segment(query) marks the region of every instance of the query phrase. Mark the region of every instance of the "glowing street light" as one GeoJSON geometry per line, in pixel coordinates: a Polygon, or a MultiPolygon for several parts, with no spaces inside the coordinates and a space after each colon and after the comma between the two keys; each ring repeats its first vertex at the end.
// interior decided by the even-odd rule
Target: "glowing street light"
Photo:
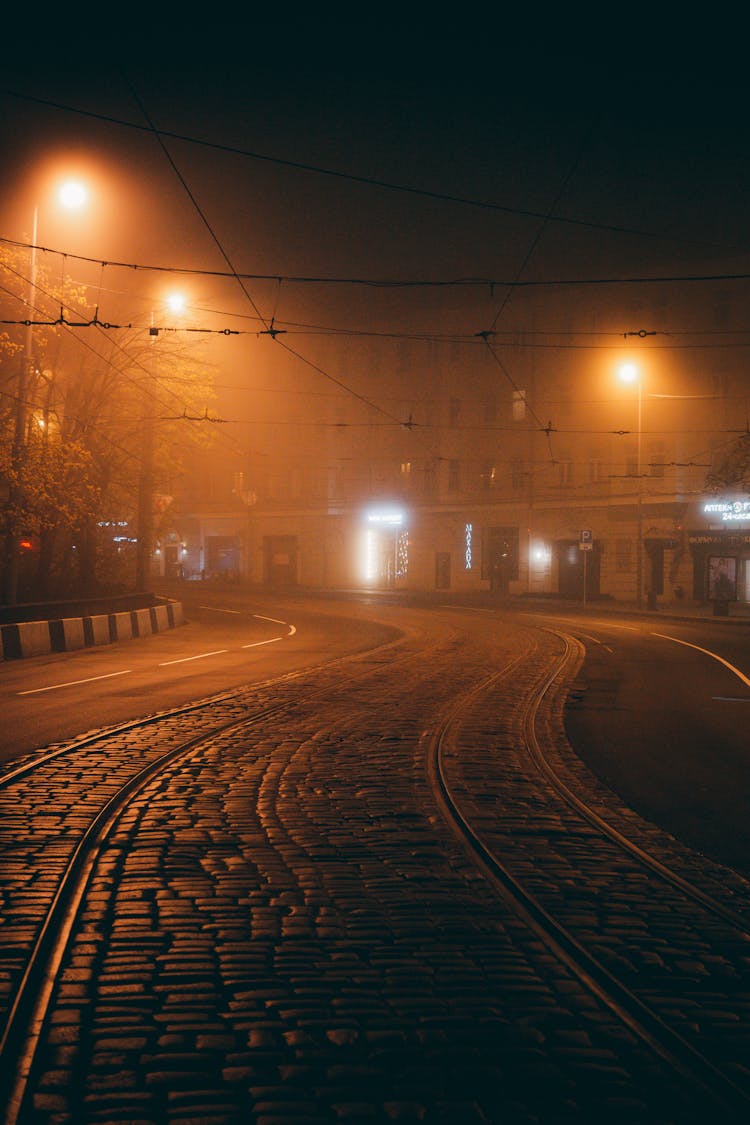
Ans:
{"type": "MultiPolygon", "coordinates": [[[[33,322],[35,318],[38,228],[39,208],[34,205],[30,252],[28,285],[26,302],[28,313],[22,361],[19,368],[18,387],[12,456],[12,464],[15,470],[9,501],[11,511],[18,508],[22,502],[21,487],[18,482],[18,475],[23,466],[26,422],[26,403],[29,387],[34,375],[33,344],[33,322]]],[[[20,536],[11,524],[6,535],[3,601],[9,605],[17,604],[20,536]]],[[[82,181],[65,180],[60,184],[57,194],[58,203],[66,210],[81,210],[87,199],[88,193],[82,181]]]]}
{"type": "Polygon", "coordinates": [[[186,307],[186,301],[185,296],[181,293],[171,293],[166,298],[166,303],[169,309],[174,313],[178,314],[184,312],[186,307]]]}
{"type": "Polygon", "coordinates": [[[624,384],[637,386],[637,479],[638,483],[637,502],[636,570],[636,597],[638,609],[642,608],[643,595],[642,552],[642,458],[641,454],[642,442],[642,375],[639,366],[632,362],[623,362],[618,369],[618,377],[624,384]]]}
{"type": "Polygon", "coordinates": [[[66,180],[60,184],[57,195],[60,205],[67,210],[76,211],[81,209],[86,203],[88,199],[88,192],[86,187],[81,181],[75,180],[66,180]]]}

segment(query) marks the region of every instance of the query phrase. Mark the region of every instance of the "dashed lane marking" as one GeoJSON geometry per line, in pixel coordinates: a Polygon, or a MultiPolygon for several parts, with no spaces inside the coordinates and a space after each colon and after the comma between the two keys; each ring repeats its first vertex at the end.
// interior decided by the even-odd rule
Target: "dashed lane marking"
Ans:
{"type": "Polygon", "coordinates": [[[161,663],[157,666],[162,667],[200,659],[225,653],[229,650],[224,649],[222,650],[216,650],[208,652],[161,663]]]}
{"type": "Polygon", "coordinates": [[[128,669],[88,678],[51,685],[34,689],[29,689],[15,693],[20,696],[40,693],[54,690],[70,686],[74,686],[114,677],[130,673],[132,670],[128,669]]]}

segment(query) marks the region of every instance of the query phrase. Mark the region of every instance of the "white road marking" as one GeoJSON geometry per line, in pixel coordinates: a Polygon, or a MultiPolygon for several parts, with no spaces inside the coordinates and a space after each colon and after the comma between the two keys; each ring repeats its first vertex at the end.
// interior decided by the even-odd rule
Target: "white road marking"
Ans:
{"type": "Polygon", "coordinates": [[[226,609],[217,607],[201,605],[200,604],[199,609],[211,611],[219,613],[232,614],[240,615],[242,611],[231,609],[226,609]]]}
{"type": "Polygon", "coordinates": [[[55,690],[66,687],[79,685],[117,676],[129,673],[133,671],[128,669],[102,675],[48,686],[44,687],[16,692],[20,696],[33,694],[55,690]]]}
{"type": "Polygon", "coordinates": [[[162,667],[200,659],[227,652],[228,650],[224,649],[222,650],[217,650],[175,660],[161,663],[157,666],[162,667]]]}
{"type": "MultiPolygon", "coordinates": [[[[296,627],[288,623],[288,622],[255,614],[253,616],[257,619],[288,626],[289,632],[289,636],[295,635],[296,631],[296,627]]],[[[249,645],[241,647],[253,647],[249,645]]]]}
{"type": "MultiPolygon", "coordinates": [[[[31,695],[83,684],[131,673],[134,670],[129,669],[120,671],[68,682],[17,692],[19,696],[31,695]]],[[[157,667],[165,667],[227,653],[228,649],[221,649],[160,663],[157,667]]],[[[252,615],[259,619],[288,626],[290,636],[296,635],[296,627],[286,622],[258,615],[252,615]]],[[[279,636],[265,641],[255,642],[241,646],[243,650],[272,643],[285,639],[279,636]]],[[[236,614],[241,614],[239,610],[215,609],[215,607],[201,606],[202,609],[213,609],[217,612],[236,614]]]]}
{"type": "Polygon", "coordinates": [[[616,624],[608,621],[598,621],[596,622],[590,622],[590,624],[597,624],[604,628],[622,629],[623,630],[635,632],[642,632],[641,628],[634,626],[629,626],[620,624],[616,624]]]}
{"type": "Polygon", "coordinates": [[[593,642],[603,648],[610,653],[613,653],[613,649],[602,641],[595,637],[585,632],[576,629],[572,629],[577,635],[593,642]]]}
{"type": "Polygon", "coordinates": [[[668,635],[652,632],[652,635],[664,639],[668,639],[682,645],[692,648],[709,656],[723,665],[736,675],[746,686],[750,687],[750,680],[738,669],[733,665],[717,654],[709,650],[702,647],[668,635]]]}

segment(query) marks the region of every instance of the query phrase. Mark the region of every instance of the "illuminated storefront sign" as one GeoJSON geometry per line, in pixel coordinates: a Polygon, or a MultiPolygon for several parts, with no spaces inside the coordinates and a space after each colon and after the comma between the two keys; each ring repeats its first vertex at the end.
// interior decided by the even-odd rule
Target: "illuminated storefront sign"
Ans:
{"type": "Polygon", "coordinates": [[[395,526],[402,524],[404,520],[404,516],[403,512],[393,509],[378,509],[367,512],[367,522],[375,524],[383,524],[395,526]]]}
{"type": "Polygon", "coordinates": [[[703,503],[703,514],[720,518],[722,522],[750,521],[750,500],[731,500],[727,501],[715,501],[703,503]]]}
{"type": "Polygon", "coordinates": [[[472,548],[473,526],[470,522],[465,525],[465,570],[472,570],[472,548]]]}

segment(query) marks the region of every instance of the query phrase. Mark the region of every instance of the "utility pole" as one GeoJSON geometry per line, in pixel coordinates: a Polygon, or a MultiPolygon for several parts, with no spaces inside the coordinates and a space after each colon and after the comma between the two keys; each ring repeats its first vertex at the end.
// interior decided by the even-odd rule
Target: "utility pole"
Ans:
{"type": "MultiPolygon", "coordinates": [[[[152,350],[150,364],[151,377],[146,387],[144,396],[141,464],[139,480],[138,499],[135,589],[139,593],[146,593],[151,591],[151,554],[153,543],[153,471],[154,449],[154,396],[153,389],[156,383],[155,360],[155,352],[152,350]]],[[[152,312],[150,334],[150,341],[152,348],[158,335],[158,328],[154,328],[152,312]]]]}

